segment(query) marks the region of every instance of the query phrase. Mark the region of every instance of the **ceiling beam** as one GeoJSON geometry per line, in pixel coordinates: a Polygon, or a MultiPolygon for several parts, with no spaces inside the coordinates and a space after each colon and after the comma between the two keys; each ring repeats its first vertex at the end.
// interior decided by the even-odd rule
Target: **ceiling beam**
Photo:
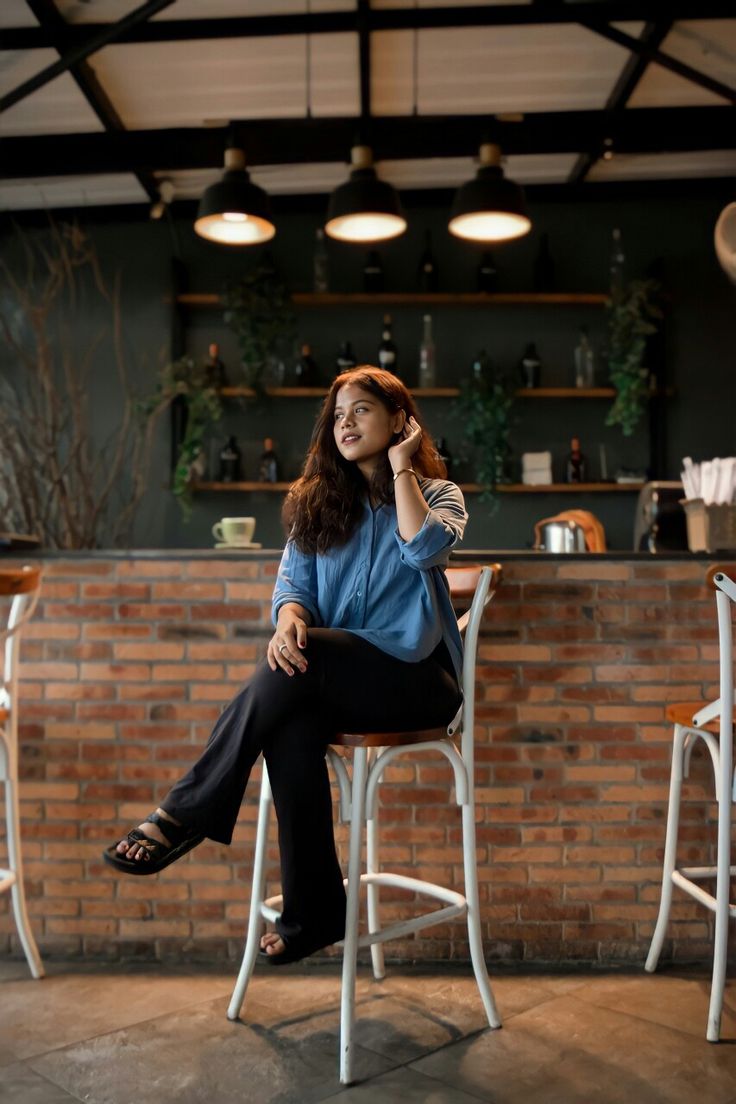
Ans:
{"type": "MultiPolygon", "coordinates": [[[[631,53],[618,78],[606,102],[605,109],[606,113],[615,113],[623,110],[648,67],[649,61],[640,54],[631,53]]],[[[585,179],[587,174],[602,154],[613,151],[609,145],[604,148],[600,147],[589,150],[579,156],[568,179],[569,184],[581,184],[585,179]]],[[[671,29],[673,21],[668,18],[659,20],[655,23],[646,24],[640,37],[641,42],[652,48],[658,48],[671,29]]],[[[611,141],[604,138],[604,143],[611,141]]]]}
{"type": "MultiPolygon", "coordinates": [[[[94,70],[87,60],[73,63],[70,69],[70,73],[88,103],[108,132],[119,132],[125,129],[123,122],[99,81],[94,70]]],[[[51,31],[64,29],[67,25],[52,0],[26,0],[29,8],[41,26],[51,31]]],[[[159,198],[158,184],[154,176],[147,172],[140,172],[136,175],[142,187],[152,202],[159,198]]]]}
{"type": "MultiPolygon", "coordinates": [[[[172,4],[175,0],[148,0],[144,4],[117,22],[104,25],[104,29],[87,36],[84,41],[66,48],[58,61],[47,67],[0,98],[0,113],[8,109],[88,57],[106,45],[117,40],[126,29],[137,25],[172,4]]],[[[58,42],[53,42],[53,48],[59,49],[58,42]]],[[[54,32],[58,36],[58,31],[55,27],[54,32]]]]}
{"type": "MultiPolygon", "coordinates": [[[[152,21],[129,27],[114,39],[118,43],[188,41],[202,39],[356,32],[359,13],[353,11],[242,17],[152,21]]],[[[591,16],[591,4],[586,0],[571,0],[561,5],[531,4],[502,4],[495,6],[470,6],[426,8],[369,9],[368,20],[369,31],[457,27],[531,25],[581,22],[591,16]]],[[[599,0],[595,4],[595,19],[602,22],[643,21],[653,22],[663,14],[661,0],[599,0]]],[[[667,16],[674,20],[705,20],[734,18],[733,0],[671,0],[667,5],[667,16]]],[[[55,37],[42,27],[9,27],[2,30],[3,50],[35,49],[55,46],[55,37]]],[[[89,38],[109,31],[110,24],[77,23],[68,27],[64,34],[64,47],[83,46],[89,38]]]]}
{"type": "MultiPolygon", "coordinates": [[[[345,163],[355,132],[357,119],[340,117],[233,121],[227,126],[4,138],[0,178],[16,178],[218,168],[233,125],[243,137],[249,166],[332,162],[345,163]]],[[[593,111],[526,114],[520,122],[494,121],[494,132],[506,154],[574,153],[599,148],[608,137],[618,152],[670,152],[736,148],[732,109],[725,107],[636,109],[613,112],[593,111]]],[[[474,156],[488,121],[484,116],[417,116],[372,118],[371,133],[376,160],[474,156]]]]}
{"type": "Polygon", "coordinates": [[[650,46],[616,28],[602,24],[597,18],[581,17],[580,23],[588,29],[620,45],[624,46],[640,56],[647,62],[654,62],[695,84],[717,94],[736,105],[736,89],[722,83],[691,67],[656,48],[650,46]]]}

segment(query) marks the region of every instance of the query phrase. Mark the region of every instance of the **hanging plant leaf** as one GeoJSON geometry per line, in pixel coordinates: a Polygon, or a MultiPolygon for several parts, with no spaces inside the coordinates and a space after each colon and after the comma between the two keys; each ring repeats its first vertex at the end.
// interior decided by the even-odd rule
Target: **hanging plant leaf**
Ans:
{"type": "Polygon", "coordinates": [[[645,362],[648,340],[659,328],[663,314],[661,303],[662,288],[658,281],[650,279],[633,281],[607,303],[609,339],[609,377],[617,393],[606,419],[606,425],[620,425],[624,436],[631,437],[647,407],[650,396],[649,369],[645,362]]]}

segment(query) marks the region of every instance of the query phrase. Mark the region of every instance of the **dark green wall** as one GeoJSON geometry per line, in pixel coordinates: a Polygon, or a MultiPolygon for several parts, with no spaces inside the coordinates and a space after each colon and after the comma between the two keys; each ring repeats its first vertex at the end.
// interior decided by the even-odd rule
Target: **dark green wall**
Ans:
{"type": "MultiPolygon", "coordinates": [[[[683,454],[699,459],[736,452],[736,367],[733,354],[736,292],[717,266],[712,245],[713,225],[727,197],[532,203],[533,233],[527,238],[495,249],[499,291],[528,290],[539,233],[548,232],[560,291],[605,291],[611,228],[621,226],[627,257],[627,277],[636,277],[659,259],[670,300],[665,336],[667,382],[675,391],[666,406],[666,451],[659,478],[676,478],[683,454]]],[[[241,272],[246,254],[205,243],[194,235],[188,221],[177,221],[176,244],[166,224],[142,221],[89,226],[107,270],[123,272],[125,341],[139,357],[138,384],[145,391],[170,346],[171,308],[166,305],[172,254],[177,249],[188,273],[190,290],[219,291],[225,278],[241,272]]],[[[544,363],[542,383],[555,387],[573,383],[572,353],[580,324],[588,325],[597,352],[606,340],[603,308],[551,307],[446,308],[434,310],[439,384],[455,385],[468,374],[473,355],[483,345],[501,368],[513,372],[526,343],[534,339],[544,363]]],[[[536,401],[516,403],[515,460],[526,450],[552,449],[558,478],[571,435],[580,435],[592,478],[600,476],[598,444],[605,443],[609,469],[646,466],[650,452],[647,426],[630,441],[605,426],[606,401],[536,401]]],[[[224,515],[256,514],[257,539],[269,546],[282,544],[278,495],[211,495],[198,498],[191,522],[185,524],[166,489],[169,443],[162,431],[151,472],[151,488],[135,529],[139,547],[207,547],[212,523],[224,515]]],[[[630,548],[636,494],[598,494],[575,498],[565,495],[503,496],[495,516],[474,495],[468,498],[470,520],[465,547],[521,548],[531,543],[534,520],[574,505],[595,512],[605,524],[611,548],[630,548]]],[[[445,207],[424,205],[408,208],[409,230],[403,238],[381,247],[387,290],[413,290],[425,227],[432,229],[442,291],[473,291],[480,250],[449,236],[445,207]]],[[[258,404],[230,404],[217,440],[235,432],[243,449],[247,478],[255,478],[263,436],[274,436],[288,478],[297,474],[317,404],[312,400],[263,400],[258,404]]],[[[311,343],[326,379],[331,375],[339,342],[350,338],[359,360],[375,362],[383,308],[379,307],[299,311],[299,338],[311,343]]],[[[281,214],[271,252],[292,290],[311,290],[313,241],[320,214],[281,214]]],[[[217,340],[233,381],[237,382],[238,348],[219,311],[190,311],[187,316],[187,346],[192,355],[204,358],[209,341],[217,340]]],[[[393,310],[401,373],[409,385],[415,383],[422,308],[412,307],[393,310]]],[[[329,242],[331,291],[360,291],[364,249],[329,242]]],[[[422,409],[433,433],[447,436],[452,454],[459,453],[464,431],[450,401],[426,399],[422,409]]],[[[119,405],[114,392],[100,379],[94,397],[100,425],[111,425],[119,405]]],[[[458,479],[472,479],[471,469],[458,467],[458,479]]],[[[599,383],[606,384],[604,364],[598,361],[599,383]]]]}

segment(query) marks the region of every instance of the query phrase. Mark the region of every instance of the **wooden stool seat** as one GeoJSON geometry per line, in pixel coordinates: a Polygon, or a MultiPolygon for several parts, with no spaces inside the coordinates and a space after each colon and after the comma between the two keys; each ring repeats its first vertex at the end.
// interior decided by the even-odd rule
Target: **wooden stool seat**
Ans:
{"type": "MultiPolygon", "coordinates": [[[[671,723],[693,728],[693,717],[700,710],[709,703],[701,701],[702,702],[678,703],[669,704],[666,708],[666,717],[671,723]]],[[[720,730],[719,720],[714,720],[698,727],[698,731],[706,731],[718,735],[720,730]]]]}
{"type": "Polygon", "coordinates": [[[6,722],[9,716],[9,710],[0,707],[0,724],[6,722]]]}
{"type": "Polygon", "coordinates": [[[404,731],[384,733],[365,733],[357,734],[339,733],[329,741],[333,746],[356,747],[391,747],[414,744],[430,740],[446,739],[448,735],[447,727],[424,730],[404,731]]]}
{"type": "Polygon", "coordinates": [[[0,567],[0,596],[6,597],[21,594],[31,593],[39,587],[41,571],[38,567],[24,566],[19,568],[5,567],[0,567]]]}

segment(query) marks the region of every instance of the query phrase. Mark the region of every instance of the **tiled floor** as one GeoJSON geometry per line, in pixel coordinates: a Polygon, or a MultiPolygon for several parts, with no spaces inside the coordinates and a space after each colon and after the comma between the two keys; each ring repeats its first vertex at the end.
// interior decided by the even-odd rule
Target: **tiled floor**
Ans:
{"type": "Polygon", "coordinates": [[[478,1100],[498,1104],[736,1104],[736,989],[728,985],[721,1045],[708,1044],[704,1037],[709,988],[706,972],[667,968],[655,976],[600,972],[493,974],[493,987],[505,1027],[498,1031],[488,1030],[469,967],[420,972],[393,966],[384,982],[373,981],[367,968],[361,969],[357,1014],[357,1084],[341,1088],[337,1078],[339,975],[335,964],[260,970],[254,977],[240,1022],[230,1023],[225,1016],[234,974],[212,969],[174,969],[151,964],[115,968],[80,964],[51,964],[43,982],[31,980],[23,962],[0,962],[0,1101],[16,1104],[197,1104],[308,1104],[327,1100],[342,1104],[472,1104],[478,1100]]]}

